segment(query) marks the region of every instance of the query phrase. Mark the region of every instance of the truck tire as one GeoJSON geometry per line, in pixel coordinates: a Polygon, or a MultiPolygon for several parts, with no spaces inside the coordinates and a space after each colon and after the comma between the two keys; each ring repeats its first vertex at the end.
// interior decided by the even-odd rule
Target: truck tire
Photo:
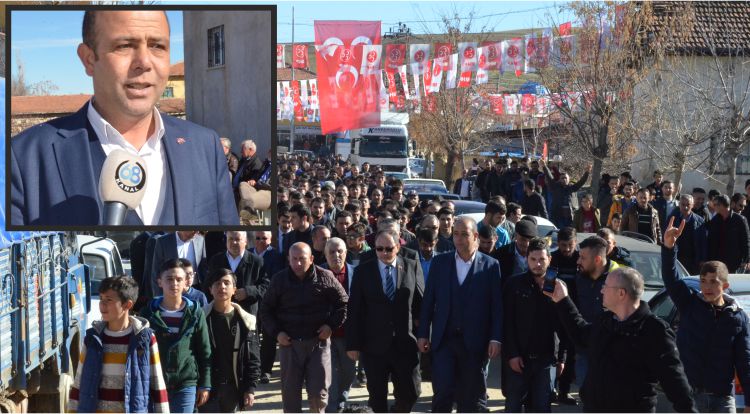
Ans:
{"type": "Polygon", "coordinates": [[[61,373],[57,379],[57,388],[55,392],[44,394],[40,393],[30,396],[29,412],[65,413],[70,391],[74,383],[74,376],[73,365],[69,358],[69,366],[72,369],[67,373],[61,373]]]}

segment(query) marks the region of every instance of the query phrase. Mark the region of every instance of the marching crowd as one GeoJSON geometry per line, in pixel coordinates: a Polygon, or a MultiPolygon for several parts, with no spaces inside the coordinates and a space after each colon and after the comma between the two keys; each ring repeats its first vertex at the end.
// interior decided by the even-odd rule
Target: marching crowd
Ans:
{"type": "Polygon", "coordinates": [[[658,387],[678,411],[733,412],[735,372],[744,389],[750,388],[750,338],[747,315],[728,293],[730,273],[745,270],[748,262],[748,230],[744,199],[697,190],[676,197],[674,185],[656,173],[654,184],[641,188],[630,176],[602,177],[595,206],[591,195],[578,196],[591,168],[573,185],[561,166],[526,160],[480,164],[477,160],[453,188],[458,195],[486,202],[482,220],[456,214],[454,201],[422,199],[374,165],[357,166],[338,158],[279,157],[278,230],[251,232],[142,234],[132,242],[133,277],[108,278],[100,287],[103,319],[88,332],[69,407],[77,411],[118,410],[231,412],[252,407],[258,383],[268,383],[278,355],[284,412],[301,412],[304,388],[311,412],[353,411],[347,397],[355,382],[368,387],[368,405],[360,410],[410,412],[421,393],[421,381],[432,381],[432,412],[488,412],[488,387],[502,387],[506,411],[550,412],[552,401],[596,412],[655,411],[658,387]],[[627,250],[615,244],[616,233],[632,232],[661,245],[663,283],[681,315],[677,333],[652,313],[643,298],[644,277],[632,267],[627,250]],[[548,217],[559,227],[556,250],[551,253],[547,234],[539,234],[538,217],[548,217]],[[676,271],[678,260],[700,279],[700,292],[690,289],[676,271]],[[490,359],[501,358],[500,384],[488,383],[490,359]],[[570,396],[573,383],[578,385],[580,402],[570,396]],[[578,233],[593,233],[579,243],[578,233]],[[394,395],[389,403],[389,381],[394,395]]]}

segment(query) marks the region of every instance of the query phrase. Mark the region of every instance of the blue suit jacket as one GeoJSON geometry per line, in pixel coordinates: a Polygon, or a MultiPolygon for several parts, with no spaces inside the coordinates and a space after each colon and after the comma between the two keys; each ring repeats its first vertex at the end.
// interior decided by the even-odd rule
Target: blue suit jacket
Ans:
{"type": "MultiPolygon", "coordinates": [[[[88,103],[76,113],[32,127],[11,139],[11,202],[10,223],[15,225],[101,225],[104,210],[98,191],[98,181],[106,157],[99,140],[87,118],[88,103]]],[[[239,225],[239,218],[232,191],[226,160],[215,131],[161,113],[165,129],[162,144],[166,154],[167,180],[164,210],[157,225],[239,225]]],[[[134,211],[129,211],[124,224],[143,225],[140,219],[134,211]]]]}
{"type": "MultiPolygon", "coordinates": [[[[347,276],[348,286],[343,286],[347,294],[350,294],[352,281],[354,275],[354,271],[355,267],[348,263],[345,263],[346,273],[347,276]]],[[[321,265],[321,267],[330,271],[329,266],[327,262],[321,265]]]]}
{"type": "MultiPolygon", "coordinates": [[[[465,345],[470,352],[486,353],[490,340],[501,341],[503,315],[500,268],[498,261],[478,251],[464,283],[471,281],[469,299],[465,304],[463,326],[463,334],[465,345]]],[[[430,329],[432,329],[431,348],[435,350],[439,348],[444,338],[451,313],[451,278],[457,278],[455,253],[446,253],[434,257],[431,264],[423,299],[418,330],[418,338],[430,338],[430,329]]]]}

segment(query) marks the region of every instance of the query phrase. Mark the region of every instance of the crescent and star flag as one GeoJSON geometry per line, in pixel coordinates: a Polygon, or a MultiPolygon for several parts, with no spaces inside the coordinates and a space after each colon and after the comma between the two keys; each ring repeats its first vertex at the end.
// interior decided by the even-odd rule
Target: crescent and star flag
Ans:
{"type": "Polygon", "coordinates": [[[523,41],[521,38],[515,38],[501,42],[501,64],[502,72],[506,72],[508,71],[514,73],[517,77],[521,75],[523,57],[521,52],[523,41]]]}
{"type": "Polygon", "coordinates": [[[571,22],[567,22],[560,25],[559,26],[559,36],[567,36],[571,34],[572,25],[571,22]]]}
{"type": "Polygon", "coordinates": [[[377,104],[368,102],[367,97],[367,89],[377,88],[377,82],[368,82],[360,76],[363,54],[363,46],[380,44],[381,21],[314,21],[317,70],[321,125],[321,133],[324,134],[352,129],[378,126],[380,122],[380,111],[377,104]]]}
{"type": "Polygon", "coordinates": [[[446,71],[446,84],[445,89],[452,89],[456,88],[456,80],[458,72],[458,58],[457,54],[452,54],[448,56],[448,61],[446,71]]]}
{"type": "Polygon", "coordinates": [[[308,49],[307,45],[303,44],[297,44],[293,46],[292,68],[298,68],[303,69],[309,67],[308,58],[308,49]]]}
{"type": "Polygon", "coordinates": [[[363,48],[363,55],[362,64],[360,72],[363,75],[372,75],[380,72],[380,68],[382,49],[382,45],[364,45],[363,48]]]}
{"type": "Polygon", "coordinates": [[[461,72],[471,72],[476,71],[477,67],[477,42],[462,42],[458,44],[458,53],[460,60],[461,72]]]}
{"type": "Polygon", "coordinates": [[[430,50],[430,44],[411,44],[409,48],[410,61],[412,64],[412,69],[413,73],[423,74],[424,70],[429,67],[424,64],[429,60],[430,50]]]}
{"type": "Polygon", "coordinates": [[[500,70],[501,42],[488,41],[484,41],[479,45],[486,48],[486,52],[487,70],[500,70]]]}
{"type": "Polygon", "coordinates": [[[406,44],[390,44],[386,45],[385,54],[385,61],[384,70],[391,72],[397,71],[399,66],[403,65],[405,60],[406,54],[406,44]]]}
{"type": "Polygon", "coordinates": [[[277,44],[276,49],[276,60],[277,68],[285,68],[285,45],[281,44],[277,44]]]}

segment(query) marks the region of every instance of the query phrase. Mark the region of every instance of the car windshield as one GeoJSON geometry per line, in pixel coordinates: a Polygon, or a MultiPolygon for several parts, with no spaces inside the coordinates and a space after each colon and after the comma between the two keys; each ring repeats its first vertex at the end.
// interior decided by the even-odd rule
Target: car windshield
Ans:
{"type": "Polygon", "coordinates": [[[384,136],[367,136],[362,138],[359,144],[359,155],[362,157],[374,157],[397,158],[406,158],[408,154],[407,149],[406,137],[384,136]]]}
{"type": "Polygon", "coordinates": [[[424,183],[404,183],[404,192],[407,192],[413,190],[419,193],[436,193],[445,194],[449,191],[444,187],[438,184],[424,183]]]}
{"type": "MultiPolygon", "coordinates": [[[[661,275],[661,254],[657,252],[636,251],[632,250],[630,252],[631,256],[630,257],[633,263],[633,267],[643,275],[646,288],[659,288],[663,287],[663,281],[661,275]]],[[[685,277],[689,276],[681,264],[677,266],[680,277],[685,277]]]]}
{"type": "Polygon", "coordinates": [[[455,211],[455,215],[457,216],[465,214],[484,213],[485,209],[484,204],[475,205],[477,204],[469,204],[467,205],[456,205],[455,211]]]}

